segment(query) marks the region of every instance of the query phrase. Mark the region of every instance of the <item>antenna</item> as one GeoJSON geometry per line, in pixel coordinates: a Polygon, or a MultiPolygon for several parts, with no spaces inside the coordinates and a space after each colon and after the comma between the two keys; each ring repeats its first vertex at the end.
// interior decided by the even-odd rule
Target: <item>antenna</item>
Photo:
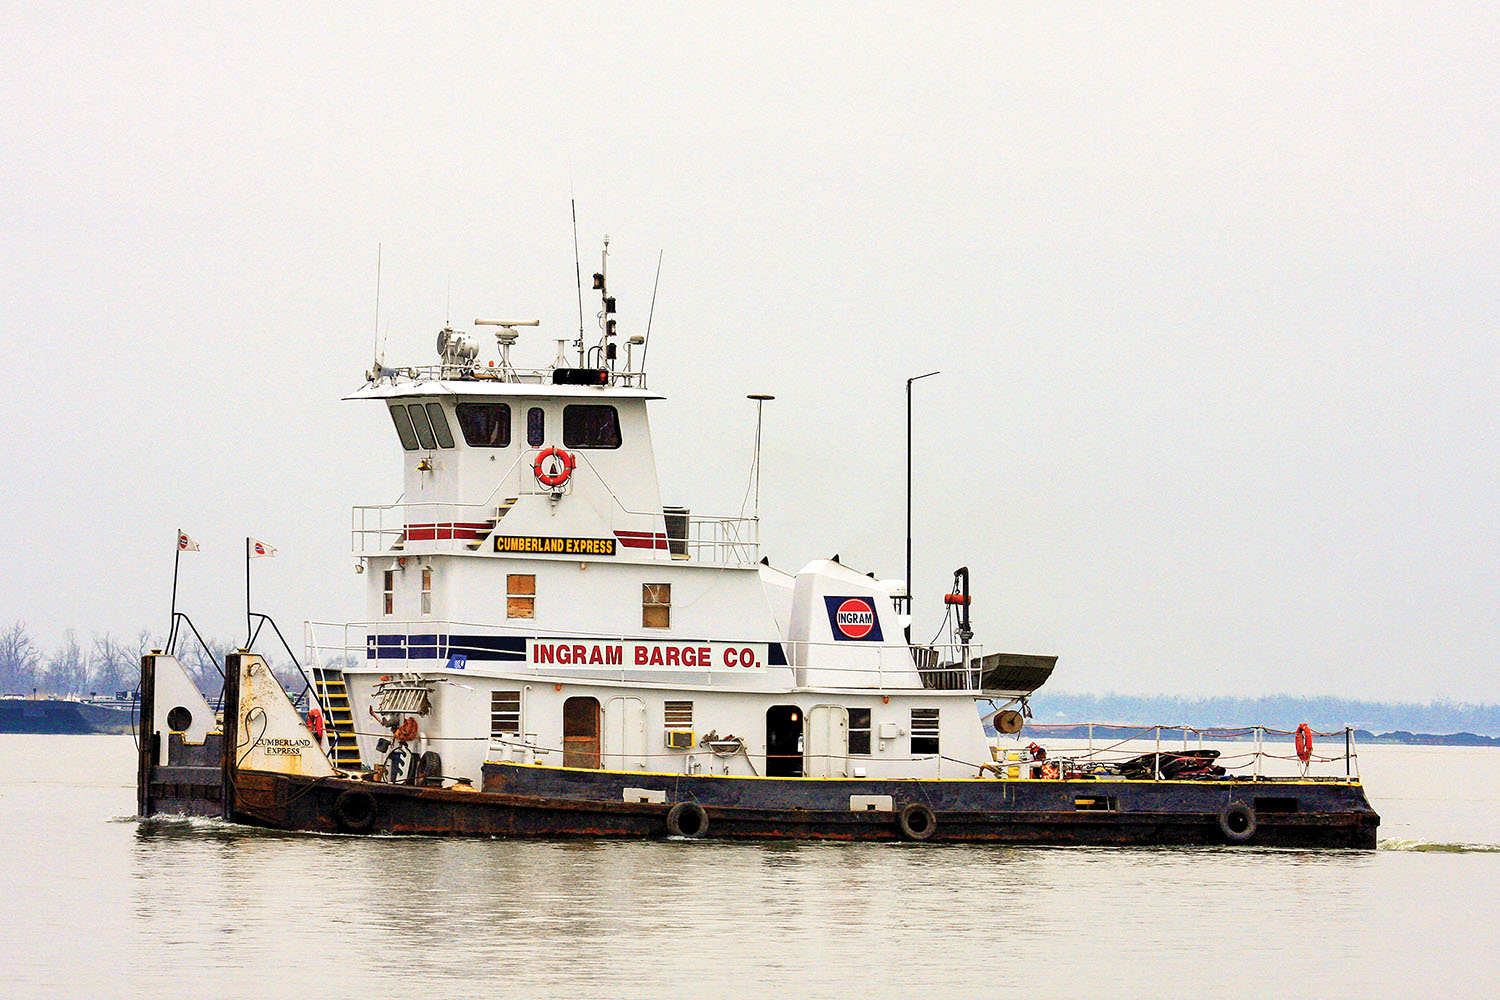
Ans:
{"type": "Polygon", "coordinates": [[[381,269],[383,244],[377,242],[377,277],[375,303],[374,333],[375,337],[374,350],[374,362],[377,375],[382,366],[380,348],[379,314],[381,269]]]}
{"type": "Polygon", "coordinates": [[[581,348],[584,332],[584,319],[582,298],[581,273],[576,215],[576,199],[570,198],[570,205],[572,209],[573,234],[575,249],[575,277],[577,288],[579,319],[579,343],[581,348]]]}
{"type": "Polygon", "coordinates": [[[753,517],[758,519],[760,484],[760,465],[762,430],[762,417],[764,401],[775,400],[774,395],[764,394],[749,394],[746,398],[757,401],[757,422],[754,449],[753,470],[754,500],[753,517]]]}
{"type": "Polygon", "coordinates": [[[658,264],[653,285],[653,290],[645,336],[643,342],[640,370],[644,377],[646,353],[649,347],[649,336],[654,315],[654,309],[661,268],[663,251],[659,249],[658,264]]]}

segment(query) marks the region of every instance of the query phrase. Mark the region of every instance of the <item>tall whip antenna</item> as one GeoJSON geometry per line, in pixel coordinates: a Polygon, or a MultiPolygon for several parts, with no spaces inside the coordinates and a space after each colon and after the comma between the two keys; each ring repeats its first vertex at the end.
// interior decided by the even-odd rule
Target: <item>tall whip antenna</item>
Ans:
{"type": "Polygon", "coordinates": [[[576,199],[570,198],[570,204],[572,211],[573,234],[575,247],[575,278],[577,289],[579,320],[579,343],[581,347],[584,334],[584,319],[582,299],[581,271],[576,214],[576,199]]]}
{"type": "Polygon", "coordinates": [[[648,317],[648,323],[643,340],[640,370],[644,374],[646,354],[649,348],[649,338],[652,322],[654,318],[654,306],[656,299],[661,267],[663,250],[659,250],[658,265],[653,286],[653,292],[648,317]]]}
{"type": "Polygon", "coordinates": [[[377,247],[377,280],[375,302],[375,326],[374,361],[377,372],[381,365],[380,350],[379,317],[380,292],[382,244],[378,242],[377,247]]]}

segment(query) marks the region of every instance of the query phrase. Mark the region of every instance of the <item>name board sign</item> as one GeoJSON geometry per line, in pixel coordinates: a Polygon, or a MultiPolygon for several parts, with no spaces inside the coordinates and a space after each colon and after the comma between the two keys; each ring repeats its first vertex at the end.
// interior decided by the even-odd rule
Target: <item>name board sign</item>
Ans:
{"type": "Polygon", "coordinates": [[[764,643],[736,644],[715,642],[681,643],[584,640],[557,640],[527,639],[527,661],[536,665],[609,666],[653,668],[691,668],[704,669],[733,668],[759,670],[767,666],[768,646],[764,643]]]}
{"type": "Polygon", "coordinates": [[[616,554],[616,539],[533,536],[507,536],[501,535],[494,538],[494,551],[501,553],[612,556],[616,554]]]}

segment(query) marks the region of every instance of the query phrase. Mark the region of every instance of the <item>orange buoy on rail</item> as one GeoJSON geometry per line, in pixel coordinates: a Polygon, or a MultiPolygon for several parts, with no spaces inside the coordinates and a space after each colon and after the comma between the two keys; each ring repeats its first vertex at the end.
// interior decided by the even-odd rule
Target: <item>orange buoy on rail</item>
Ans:
{"type": "Polygon", "coordinates": [[[534,474],[539,483],[550,488],[556,488],[567,482],[577,462],[572,453],[554,446],[549,446],[539,452],[533,464],[534,474]],[[550,470],[543,467],[548,458],[557,458],[557,463],[550,470]]]}
{"type": "Polygon", "coordinates": [[[1301,762],[1306,763],[1310,761],[1313,744],[1312,731],[1307,723],[1301,723],[1295,733],[1295,745],[1297,756],[1301,762]]]}
{"type": "Polygon", "coordinates": [[[308,729],[317,740],[321,741],[324,737],[325,729],[324,718],[319,708],[315,706],[307,713],[305,721],[308,729]]]}

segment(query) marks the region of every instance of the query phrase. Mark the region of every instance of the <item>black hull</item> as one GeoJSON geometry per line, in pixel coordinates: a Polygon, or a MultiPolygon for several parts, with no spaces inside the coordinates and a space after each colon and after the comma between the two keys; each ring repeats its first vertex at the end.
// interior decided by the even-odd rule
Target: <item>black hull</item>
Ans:
{"type": "Polygon", "coordinates": [[[698,835],[712,839],[905,840],[1099,846],[1202,845],[1374,849],[1379,821],[1358,784],[1309,782],[941,781],[746,779],[617,774],[497,765],[486,768],[486,785],[529,785],[515,791],[461,791],[400,786],[341,778],[312,779],[261,772],[238,771],[230,819],[280,830],[438,836],[665,838],[673,833],[673,806],[684,802],[697,816],[680,817],[676,828],[703,823],[698,835]],[[849,795],[891,795],[893,809],[855,810],[849,807],[849,795]],[[625,788],[666,794],[661,802],[624,801],[625,788]],[[1250,834],[1224,818],[1228,809],[1251,815],[1250,834]],[[1114,806],[1109,810],[1079,806],[1078,799],[1114,806]]]}
{"type": "Polygon", "coordinates": [[[86,734],[127,734],[134,731],[134,717],[131,710],[111,708],[80,702],[57,699],[8,699],[0,699],[0,733],[13,734],[75,735],[86,734]]]}

